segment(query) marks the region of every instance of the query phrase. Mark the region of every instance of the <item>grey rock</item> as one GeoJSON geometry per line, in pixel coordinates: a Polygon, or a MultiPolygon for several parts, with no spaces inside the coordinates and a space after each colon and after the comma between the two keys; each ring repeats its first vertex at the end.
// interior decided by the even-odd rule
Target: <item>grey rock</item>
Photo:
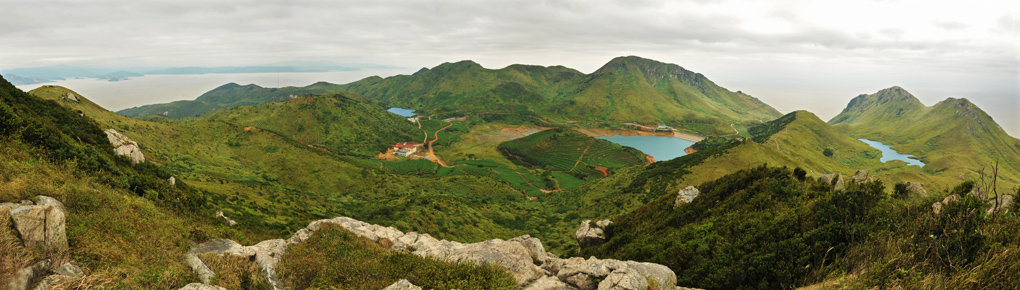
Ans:
{"type": "Polygon", "coordinates": [[[591,278],[591,277],[583,273],[576,273],[576,274],[560,278],[567,283],[569,283],[568,286],[572,286],[578,289],[583,290],[593,290],[597,289],[597,286],[591,278]]]}
{"type": "Polygon", "coordinates": [[[934,214],[939,214],[944,207],[950,203],[959,201],[960,197],[956,194],[952,194],[943,199],[942,201],[934,203],[932,205],[933,210],[934,214]]]}
{"type": "Polygon", "coordinates": [[[32,247],[45,244],[46,240],[46,233],[45,229],[46,223],[46,208],[39,206],[20,206],[9,211],[10,215],[14,222],[15,227],[18,231],[25,246],[32,247]]]}
{"type": "Polygon", "coordinates": [[[698,189],[693,186],[687,186],[687,187],[679,191],[673,207],[674,209],[685,204],[692,202],[700,193],[698,189]]]}
{"type": "Polygon", "coordinates": [[[71,93],[67,93],[66,98],[67,99],[76,103],[79,103],[79,100],[75,94],[71,93]]]}
{"type": "Polygon", "coordinates": [[[824,174],[818,177],[818,179],[819,181],[830,185],[834,184],[832,183],[837,174],[833,173],[830,173],[832,174],[824,174]]]}
{"type": "Polygon", "coordinates": [[[628,269],[641,275],[651,281],[654,282],[658,289],[667,289],[676,285],[677,283],[677,279],[675,273],[667,267],[659,264],[638,262],[628,262],[628,269]]]}
{"type": "Polygon", "coordinates": [[[145,161],[144,157],[137,143],[131,140],[126,136],[118,132],[114,129],[108,129],[104,131],[107,135],[109,142],[113,145],[115,153],[118,155],[125,156],[131,160],[132,164],[136,164],[145,161]]]}
{"type": "Polygon", "coordinates": [[[527,250],[532,259],[535,264],[540,264],[544,262],[547,258],[547,254],[540,240],[529,235],[525,235],[514,238],[509,241],[516,242],[524,246],[527,250]]]}
{"type": "Polygon", "coordinates": [[[233,220],[225,216],[223,212],[221,211],[216,211],[215,216],[224,219],[230,227],[236,225],[236,221],[233,220]]]}
{"type": "Polygon", "coordinates": [[[978,197],[984,200],[988,200],[988,195],[986,191],[979,187],[976,186],[972,188],[972,190],[967,194],[969,195],[973,195],[978,197]]]}
{"type": "Polygon", "coordinates": [[[580,246],[583,248],[600,245],[605,242],[604,228],[613,222],[606,220],[602,220],[594,223],[590,220],[586,220],[580,223],[579,229],[575,232],[575,236],[580,246]]]}
{"type": "Polygon", "coordinates": [[[176,178],[172,176],[167,179],[168,183],[172,186],[175,186],[176,180],[176,178]]]}
{"type": "Polygon", "coordinates": [[[907,193],[909,197],[923,197],[928,195],[923,185],[923,183],[917,182],[907,182],[907,193]]]}
{"type": "Polygon", "coordinates": [[[79,277],[84,275],[84,272],[78,267],[70,263],[65,263],[59,267],[54,271],[58,275],[70,277],[79,277]]]}
{"type": "Polygon", "coordinates": [[[870,182],[873,180],[867,175],[870,173],[866,170],[857,170],[851,180],[855,183],[863,183],[870,182]]]}
{"type": "Polygon", "coordinates": [[[33,289],[31,286],[37,282],[47,270],[52,262],[48,259],[39,261],[28,267],[20,269],[12,276],[8,284],[8,289],[15,290],[24,290],[33,289]]]}
{"type": "Polygon", "coordinates": [[[402,279],[384,288],[383,290],[421,290],[422,288],[414,285],[407,280],[406,279],[402,279]]]}
{"type": "Polygon", "coordinates": [[[555,277],[544,276],[525,288],[523,290],[577,290],[579,289],[561,281],[555,277]]]}
{"type": "MultiPolygon", "coordinates": [[[[202,261],[194,254],[190,253],[185,255],[185,262],[193,271],[198,277],[201,282],[205,284],[211,283],[215,273],[202,261]]],[[[200,284],[198,283],[192,283],[195,284],[200,284]]]]}
{"type": "Polygon", "coordinates": [[[68,278],[64,276],[58,275],[50,275],[45,277],[40,281],[36,285],[33,289],[36,290],[50,290],[56,287],[53,287],[62,280],[68,278]]]}
{"type": "Polygon", "coordinates": [[[986,210],[986,215],[991,215],[994,213],[1001,212],[1013,206],[1014,200],[1014,195],[1002,195],[997,198],[993,198],[987,201],[988,207],[986,210]]]}
{"type": "Polygon", "coordinates": [[[209,285],[206,283],[190,283],[183,287],[178,290],[226,290],[226,288],[218,286],[209,285]]]}
{"type": "Polygon", "coordinates": [[[473,262],[482,265],[498,265],[508,270],[517,281],[519,286],[523,287],[544,275],[544,271],[533,263],[533,260],[528,250],[519,243],[494,239],[482,242],[469,244],[463,244],[459,247],[451,249],[446,256],[441,259],[457,263],[473,262]]]}
{"type": "Polygon", "coordinates": [[[838,191],[841,190],[845,190],[845,183],[842,175],[841,174],[837,174],[837,176],[833,185],[833,189],[838,191]]]}
{"type": "MultiPolygon", "coordinates": [[[[645,277],[629,268],[625,268],[614,271],[606,277],[603,281],[599,283],[598,290],[644,290],[649,288],[648,280],[645,277]]],[[[670,287],[674,287],[676,285],[670,285],[670,287]]]]}

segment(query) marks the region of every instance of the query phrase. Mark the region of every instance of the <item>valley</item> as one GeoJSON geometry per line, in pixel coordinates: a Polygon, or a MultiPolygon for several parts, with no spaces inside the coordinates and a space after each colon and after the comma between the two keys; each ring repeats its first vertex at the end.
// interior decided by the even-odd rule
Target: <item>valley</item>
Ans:
{"type": "MultiPolygon", "coordinates": [[[[371,77],[345,84],[317,83],[304,87],[268,88],[230,83],[203,94],[195,100],[141,106],[112,113],[71,88],[46,85],[24,93],[4,81],[5,102],[0,109],[0,152],[11,157],[0,163],[1,172],[0,202],[17,202],[45,192],[68,204],[70,252],[33,254],[78,262],[113,288],[180,288],[195,275],[172,257],[218,237],[246,245],[297,235],[314,221],[348,217],[404,233],[466,243],[497,243],[527,235],[538,239],[541,253],[564,258],[589,256],[660,264],[675,272],[673,286],[713,289],[788,289],[844,278],[854,287],[886,287],[907,283],[966,285],[966,275],[1016,278],[979,266],[1008,264],[1019,258],[1013,198],[1020,191],[1020,141],[1008,135],[979,108],[964,99],[950,99],[927,108],[899,86],[851,99],[843,112],[827,122],[807,110],[782,114],[754,97],[720,87],[702,75],[675,65],[637,57],[618,57],[588,75],[569,68],[516,65],[490,71],[471,61],[442,64],[410,75],[371,77]],[[107,225],[102,220],[140,220],[124,207],[141,208],[160,230],[145,232],[146,238],[173,244],[166,252],[103,254],[138,237],[145,223],[107,225]],[[654,158],[641,150],[611,142],[613,136],[668,138],[678,143],[663,146],[676,157],[654,158]],[[101,131],[112,128],[134,141],[146,161],[136,164],[114,154],[101,131]],[[857,139],[877,140],[924,162],[924,167],[881,161],[882,152],[857,139]],[[610,220],[599,242],[582,242],[581,223],[610,220]],[[692,188],[701,193],[683,204],[677,195],[692,188]],[[945,210],[932,213],[933,202],[945,210]],[[97,233],[116,237],[106,242],[97,233]],[[118,279],[118,275],[150,278],[118,279]],[[187,235],[169,238],[176,230],[187,235]]],[[[418,249],[385,254],[401,241],[369,237],[366,243],[348,227],[329,227],[309,244],[296,245],[286,273],[311,273],[342,264],[332,246],[417,264],[418,249]],[[326,252],[329,259],[308,258],[326,252]]],[[[501,267],[465,268],[451,264],[429,264],[430,269],[453,269],[454,281],[475,272],[502,283],[475,287],[524,288],[535,280],[510,280],[501,267]]],[[[248,263],[257,274],[234,274],[276,285],[269,276],[260,278],[254,255],[248,263]]],[[[364,281],[372,287],[389,285],[400,273],[387,272],[385,280],[364,281]]],[[[287,276],[288,283],[310,287],[316,279],[287,276]]],[[[548,266],[538,257],[528,260],[527,267],[548,266]]],[[[580,281],[550,278],[582,289],[580,281]]],[[[431,285],[484,285],[430,281],[431,285]]],[[[34,259],[19,255],[20,267],[34,259]]]]}

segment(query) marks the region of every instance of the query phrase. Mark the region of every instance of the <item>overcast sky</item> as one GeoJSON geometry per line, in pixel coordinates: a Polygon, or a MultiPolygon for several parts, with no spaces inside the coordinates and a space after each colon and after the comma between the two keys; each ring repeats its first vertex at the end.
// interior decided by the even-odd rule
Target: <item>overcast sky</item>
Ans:
{"type": "Polygon", "coordinates": [[[716,0],[668,1],[645,0],[487,1],[238,1],[188,0],[154,1],[122,0],[92,1],[0,0],[0,70],[61,64],[99,67],[256,65],[284,61],[330,61],[340,63],[372,63],[416,68],[469,59],[493,69],[511,64],[562,65],[590,73],[615,56],[635,55],[675,64],[703,74],[721,86],[758,97],[783,112],[806,108],[827,120],[839,112],[852,97],[899,84],[929,106],[948,97],[970,98],[1014,136],[1020,136],[1020,11],[1017,0],[921,1],[897,0],[811,1],[738,1],[716,0]]]}

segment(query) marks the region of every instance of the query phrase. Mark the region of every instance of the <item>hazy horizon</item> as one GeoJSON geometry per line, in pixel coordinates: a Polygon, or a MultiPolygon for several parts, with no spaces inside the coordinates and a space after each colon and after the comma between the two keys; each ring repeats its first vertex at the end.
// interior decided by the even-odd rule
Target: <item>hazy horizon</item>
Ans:
{"type": "Polygon", "coordinates": [[[723,87],[755,96],[781,111],[808,110],[825,119],[840,112],[851,97],[901,85],[928,106],[950,97],[969,99],[991,115],[1009,134],[1020,137],[1020,37],[1017,1],[969,1],[866,0],[841,3],[793,0],[763,2],[729,0],[645,1],[455,1],[404,2],[400,1],[350,1],[338,4],[307,1],[270,2],[242,0],[218,1],[136,1],[114,0],[102,3],[63,1],[14,1],[7,2],[0,14],[0,33],[5,41],[0,44],[0,70],[62,64],[86,67],[230,66],[262,65],[292,61],[381,64],[413,69],[469,59],[494,70],[512,64],[563,65],[588,74],[617,56],[634,55],[674,64],[702,74],[723,87]],[[38,16],[37,11],[58,11],[59,21],[38,16]]]}

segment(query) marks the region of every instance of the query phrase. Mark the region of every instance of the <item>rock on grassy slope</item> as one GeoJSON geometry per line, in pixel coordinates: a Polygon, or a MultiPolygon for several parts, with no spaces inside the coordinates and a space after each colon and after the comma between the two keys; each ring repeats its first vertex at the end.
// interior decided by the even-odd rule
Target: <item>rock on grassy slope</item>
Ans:
{"type": "MultiPolygon", "coordinates": [[[[1005,192],[1020,184],[1020,140],[1008,135],[993,119],[977,106],[966,99],[949,98],[929,107],[924,105],[902,87],[893,87],[868,95],[861,95],[852,99],[842,112],[828,122],[837,128],[856,138],[863,138],[882,142],[900,153],[914,155],[927,164],[920,172],[933,177],[932,182],[945,185],[958,182],[965,179],[976,180],[981,179],[980,172],[984,167],[985,179],[990,179],[991,171],[997,161],[999,165],[999,179],[998,191],[1005,192]]],[[[905,172],[898,174],[908,178],[922,175],[917,173],[905,172]]]]}

